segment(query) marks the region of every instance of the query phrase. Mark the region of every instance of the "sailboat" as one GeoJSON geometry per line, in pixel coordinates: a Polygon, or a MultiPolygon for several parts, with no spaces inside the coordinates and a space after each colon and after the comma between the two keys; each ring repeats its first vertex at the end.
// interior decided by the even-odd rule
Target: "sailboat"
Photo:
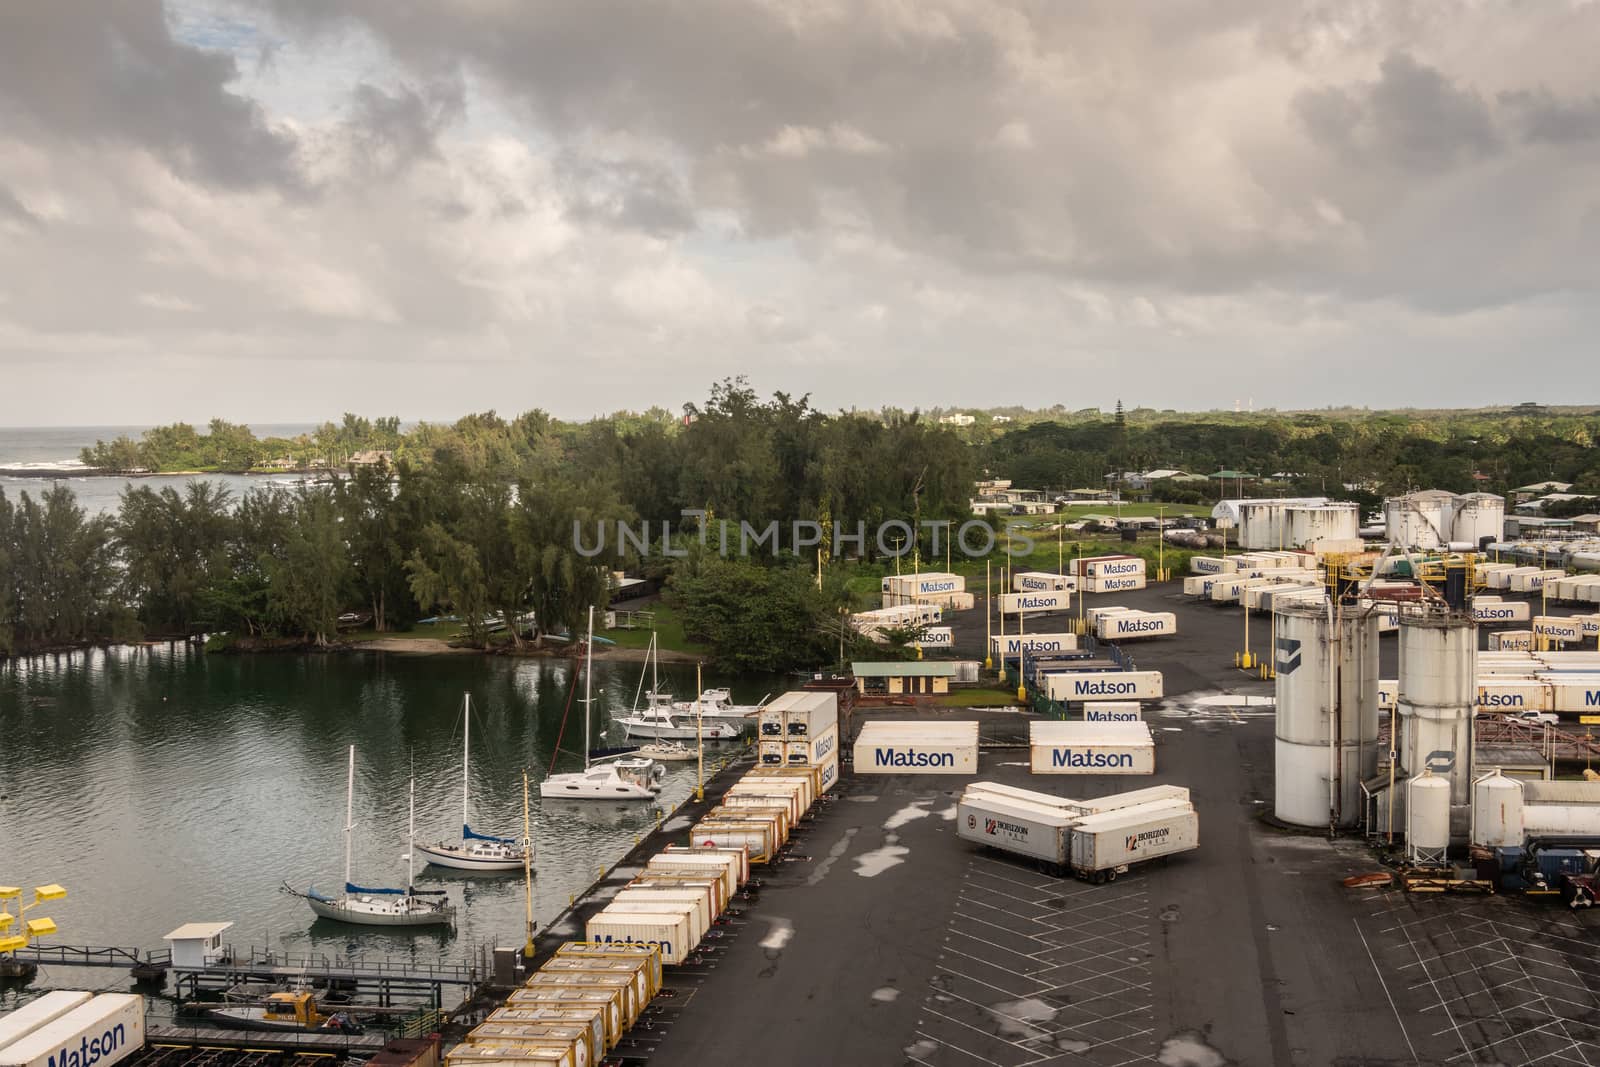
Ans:
{"type": "MultiPolygon", "coordinates": [[[[353,798],[355,747],[349,747],[347,783],[347,812],[345,829],[345,881],[343,894],[336,897],[327,896],[312,887],[303,893],[293,889],[285,881],[283,891],[302,897],[319,917],[360,925],[404,926],[453,925],[456,909],[449,904],[444,891],[417,890],[413,885],[414,864],[412,851],[407,851],[408,875],[406,889],[360,887],[351,882],[351,846],[353,834],[353,798]]],[[[410,819],[408,829],[408,843],[414,831],[414,778],[410,787],[410,819]]]]}
{"type": "Polygon", "coordinates": [[[480,834],[473,831],[469,824],[470,694],[464,696],[462,841],[458,842],[442,841],[436,844],[416,844],[415,849],[431,864],[452,869],[494,872],[520,871],[524,868],[524,854],[517,839],[480,834]]]}
{"type": "Polygon", "coordinates": [[[603,800],[652,799],[660,792],[665,769],[649,758],[625,756],[596,763],[591,762],[591,705],[593,606],[589,609],[587,658],[585,667],[584,726],[584,771],[548,775],[540,784],[540,794],[542,799],[584,799],[603,800]]]}

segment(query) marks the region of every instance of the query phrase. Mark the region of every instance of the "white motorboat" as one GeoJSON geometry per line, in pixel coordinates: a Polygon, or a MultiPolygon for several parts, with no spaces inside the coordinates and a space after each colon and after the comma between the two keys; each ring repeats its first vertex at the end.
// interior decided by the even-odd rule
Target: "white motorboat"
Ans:
{"type": "Polygon", "coordinates": [[[726,688],[710,688],[702,691],[697,701],[676,701],[672,706],[676,713],[690,715],[698,714],[707,719],[718,719],[743,724],[751,721],[771,696],[765,697],[760,703],[753,705],[740,705],[733,703],[730,690],[726,688]]]}
{"type": "Polygon", "coordinates": [[[523,847],[517,839],[480,834],[472,830],[469,820],[470,756],[470,695],[464,695],[462,840],[458,841],[441,841],[435,844],[416,844],[415,849],[429,864],[452,869],[491,872],[523,871],[525,865],[523,847]]]}
{"type": "Polygon", "coordinates": [[[693,712],[679,712],[675,707],[670,710],[658,707],[642,709],[634,714],[614,719],[624,726],[625,736],[663,740],[683,740],[700,739],[713,741],[735,739],[742,733],[740,724],[724,719],[714,719],[708,716],[697,717],[693,712]]]}
{"type": "MultiPolygon", "coordinates": [[[[283,891],[304,898],[316,916],[353,924],[410,927],[454,924],[455,912],[444,891],[417,890],[413,884],[413,853],[408,850],[405,857],[408,863],[407,885],[405,889],[361,887],[351,882],[351,845],[353,833],[353,795],[355,750],[353,745],[349,747],[347,785],[347,813],[345,829],[345,880],[343,894],[329,897],[312,887],[302,893],[283,883],[283,891]]],[[[410,787],[412,826],[414,832],[414,780],[410,787]]]]}
{"type": "Polygon", "coordinates": [[[542,799],[587,800],[615,800],[654,799],[660,791],[665,772],[663,767],[649,758],[627,755],[595,763],[590,758],[593,609],[591,605],[589,616],[589,644],[586,653],[584,711],[584,771],[549,775],[540,784],[540,794],[542,799]]]}

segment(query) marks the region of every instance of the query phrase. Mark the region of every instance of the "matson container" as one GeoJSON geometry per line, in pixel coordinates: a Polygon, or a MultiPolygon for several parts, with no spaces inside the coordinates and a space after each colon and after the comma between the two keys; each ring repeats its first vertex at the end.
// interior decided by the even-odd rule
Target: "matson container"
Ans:
{"type": "Polygon", "coordinates": [[[954,646],[953,630],[948,627],[936,627],[932,628],[925,628],[913,644],[927,648],[948,648],[954,646]]]}
{"type": "Polygon", "coordinates": [[[836,727],[830,727],[826,730],[800,739],[785,742],[785,763],[792,765],[817,765],[825,762],[830,755],[836,755],[838,744],[838,731],[836,727]]]}
{"type": "Polygon", "coordinates": [[[89,1002],[93,996],[89,992],[57,990],[43,994],[0,1018],[0,1049],[33,1032],[89,1002]]]}
{"type": "Polygon", "coordinates": [[[1003,594],[999,596],[999,610],[1003,615],[1060,612],[1071,610],[1072,594],[1064,590],[1003,594]]]}
{"type": "Polygon", "coordinates": [[[1103,671],[1099,672],[1052,672],[1045,675],[1046,695],[1056,701],[1078,703],[1105,698],[1140,700],[1161,699],[1164,694],[1162,673],[1154,671],[1103,671]]]}
{"type": "Polygon", "coordinates": [[[770,780],[766,782],[750,782],[740,781],[731,786],[724,795],[724,804],[732,798],[750,797],[784,804],[789,808],[791,825],[797,823],[804,812],[802,801],[804,787],[798,783],[783,783],[770,780]]]}
{"type": "Polygon", "coordinates": [[[1085,592],[1092,594],[1099,594],[1122,591],[1143,589],[1147,587],[1146,575],[1142,573],[1136,575],[1095,578],[1086,579],[1085,592]]]}
{"type": "Polygon", "coordinates": [[[1136,701],[1115,701],[1113,702],[1085,702],[1083,706],[1085,722],[1142,722],[1141,704],[1136,701]]]}
{"type": "Polygon", "coordinates": [[[1482,603],[1475,600],[1472,607],[1473,619],[1481,625],[1506,625],[1529,622],[1531,617],[1531,604],[1524,602],[1509,602],[1501,601],[1482,603]]]}
{"type": "Polygon", "coordinates": [[[1124,554],[1098,557],[1088,557],[1078,561],[1077,569],[1085,578],[1092,579],[1112,577],[1144,576],[1146,571],[1145,561],[1140,557],[1124,554]]]}
{"type": "Polygon", "coordinates": [[[869,720],[864,723],[853,750],[855,774],[938,774],[969,775],[977,773],[979,728],[977,721],[903,721],[869,720]]]}
{"type": "Polygon", "coordinates": [[[1552,694],[1549,686],[1538,682],[1517,680],[1489,682],[1479,679],[1475,707],[1478,712],[1516,713],[1525,710],[1540,710],[1547,711],[1552,709],[1552,694]]]}
{"type": "Polygon", "coordinates": [[[508,1006],[517,1006],[520,992],[547,989],[564,989],[585,990],[591,993],[608,993],[615,998],[624,1031],[630,1028],[637,1020],[644,1006],[635,996],[633,982],[625,977],[588,973],[535,971],[525,982],[521,989],[513,991],[507,1002],[508,1006]]]}
{"type": "Polygon", "coordinates": [[[1032,774],[1101,774],[1138,775],[1154,773],[1154,745],[1147,726],[1142,723],[1090,723],[1065,721],[1035,721],[1030,724],[1030,769],[1032,774]]]}
{"type": "Polygon", "coordinates": [[[1156,613],[1130,612],[1126,614],[1111,616],[1100,621],[1099,636],[1113,641],[1174,635],[1178,632],[1176,616],[1172,613],[1156,613]]]}
{"type": "MultiPolygon", "coordinates": [[[[574,1050],[574,1067],[590,1067],[604,1054],[603,1042],[597,1044],[592,1027],[549,1021],[542,1023],[484,1023],[473,1029],[466,1037],[466,1045],[481,1049],[565,1049],[574,1050]]],[[[486,1061],[469,1051],[465,1055],[465,1061],[480,1064],[486,1061]]]]}
{"type": "Polygon", "coordinates": [[[837,754],[829,756],[825,762],[819,765],[821,776],[820,789],[824,792],[832,789],[837,783],[839,775],[839,770],[837,754]]]}
{"type": "Polygon", "coordinates": [[[764,765],[783,766],[785,758],[786,742],[781,740],[760,740],[758,744],[757,756],[760,763],[764,765]]]}
{"type": "Polygon", "coordinates": [[[1575,678],[1552,675],[1549,683],[1552,695],[1552,710],[1559,712],[1588,714],[1592,715],[1600,713],[1600,676],[1575,678]]]}
{"type": "MultiPolygon", "coordinates": [[[[688,922],[686,940],[691,947],[700,943],[709,928],[700,922],[700,908],[697,903],[687,900],[669,900],[664,899],[639,902],[609,901],[600,913],[624,921],[635,915],[648,916],[653,923],[661,916],[685,916],[688,922]]],[[[604,973],[586,970],[580,967],[551,967],[546,973],[578,972],[583,973],[604,973]]],[[[634,995],[638,996],[638,987],[636,983],[634,995]]]]}
{"type": "Polygon", "coordinates": [[[1029,572],[1018,572],[1013,575],[1013,591],[1021,593],[1030,592],[1061,591],[1074,592],[1078,586],[1077,577],[1073,575],[1031,571],[1029,572]]]}
{"type": "Polygon", "coordinates": [[[708,810],[701,821],[717,821],[722,820],[768,822],[772,824],[775,836],[775,847],[780,847],[788,842],[790,830],[789,808],[780,801],[774,801],[764,806],[747,804],[739,805],[720,804],[708,810]]]}
{"type": "Polygon", "coordinates": [[[696,904],[699,914],[700,925],[708,929],[721,914],[719,891],[721,885],[712,879],[695,881],[670,879],[665,881],[629,882],[613,896],[612,900],[637,902],[659,900],[677,903],[688,901],[696,904]]]}
{"type": "Polygon", "coordinates": [[[998,797],[980,792],[964,794],[958,802],[956,824],[958,838],[1039,860],[1056,874],[1069,860],[1068,832],[1075,818],[1058,808],[998,797]]]}
{"type": "Polygon", "coordinates": [[[588,1061],[580,1058],[583,1054],[583,1044],[577,1043],[564,1049],[559,1047],[522,1047],[499,1045],[479,1045],[467,1043],[456,1046],[443,1057],[447,1067],[545,1067],[588,1067],[588,1061]]]}
{"type": "Polygon", "coordinates": [[[1488,649],[1495,650],[1527,651],[1533,648],[1533,635],[1531,631],[1500,631],[1488,633],[1488,649]]]}
{"type": "Polygon", "coordinates": [[[615,1047],[627,1027],[620,995],[613,989],[575,988],[532,988],[525,986],[512,992],[507,1006],[489,1015],[490,1020],[501,1014],[546,1009],[578,1011],[592,1009],[599,1012],[604,1023],[607,1047],[615,1047]]]}
{"type": "Polygon", "coordinates": [[[1192,850],[1198,847],[1198,818],[1193,810],[1171,810],[1161,813],[1131,809],[1082,819],[1071,830],[1071,862],[1076,871],[1092,876],[1114,877],[1133,863],[1192,850]]]}
{"type": "Polygon", "coordinates": [[[662,966],[659,953],[649,946],[623,946],[592,944],[585,942],[566,942],[556,949],[556,957],[589,957],[607,959],[619,959],[633,962],[637,968],[646,975],[649,988],[648,995],[653,998],[660,990],[663,980],[662,966]]]}
{"type": "Polygon", "coordinates": [[[1544,616],[1537,616],[1532,619],[1532,632],[1537,637],[1542,636],[1548,640],[1566,643],[1576,643],[1582,641],[1582,624],[1574,618],[1564,618],[1544,616]]]}
{"type": "Polygon", "coordinates": [[[1078,647],[1078,636],[1071,633],[1044,633],[1040,634],[1008,634],[1003,637],[996,635],[990,637],[990,652],[992,656],[1015,658],[1025,653],[1031,656],[1040,652],[1076,651],[1078,647]]]}
{"type": "Polygon", "coordinates": [[[598,1060],[613,1044],[607,1030],[604,1008],[598,1005],[566,1007],[529,1007],[521,1009],[499,1009],[491,1013],[482,1024],[469,1033],[467,1040],[472,1043],[481,1031],[486,1037],[494,1031],[485,1031],[485,1027],[506,1026],[565,1026],[582,1028],[588,1031],[593,1060],[598,1060]]]}
{"type": "Polygon", "coordinates": [[[1233,572],[1237,567],[1237,562],[1232,558],[1227,559],[1215,557],[1193,556],[1190,560],[1190,569],[1192,574],[1199,575],[1209,575],[1233,572]]]}
{"type": "Polygon", "coordinates": [[[731,808],[780,809],[785,816],[786,825],[792,829],[794,822],[794,797],[774,791],[769,793],[745,792],[730,791],[723,796],[720,808],[731,808]]]}
{"type": "MultiPolygon", "coordinates": [[[[796,690],[784,693],[762,707],[758,714],[758,735],[763,738],[786,739],[792,734],[796,737],[822,732],[837,723],[837,694],[823,691],[796,690]]],[[[904,625],[916,621],[908,618],[896,624],[904,625]]]]}
{"type": "MultiPolygon", "coordinates": [[[[565,956],[557,955],[552,957],[541,966],[540,971],[546,973],[572,972],[623,975],[631,976],[634,980],[634,994],[645,1004],[659,991],[659,985],[652,980],[652,970],[640,960],[590,955],[565,956]]],[[[704,907],[703,895],[696,903],[704,907]]]]}
{"type": "Polygon", "coordinates": [[[134,994],[117,993],[98,995],[17,1038],[0,1050],[0,1066],[14,1067],[108,1067],[140,1051],[144,1046],[145,1027],[144,997],[134,994]]]}
{"type": "Polygon", "coordinates": [[[807,782],[807,792],[805,796],[805,810],[809,810],[820,792],[821,772],[816,768],[792,766],[783,767],[757,767],[748,772],[741,778],[741,782],[757,782],[772,779],[793,779],[807,782]]]}
{"type": "Polygon", "coordinates": [[[741,848],[669,845],[646,862],[646,871],[661,871],[665,873],[703,872],[708,869],[713,869],[723,883],[726,898],[731,898],[748,879],[750,871],[747,851],[741,848]]]}
{"type": "MultiPolygon", "coordinates": [[[[585,927],[586,941],[610,944],[650,944],[660,951],[664,965],[683,964],[700,940],[692,935],[692,908],[679,912],[663,911],[658,913],[615,911],[605,909],[590,917],[585,927]]],[[[600,978],[605,976],[583,975],[552,975],[551,978],[564,977],[600,978]]]]}

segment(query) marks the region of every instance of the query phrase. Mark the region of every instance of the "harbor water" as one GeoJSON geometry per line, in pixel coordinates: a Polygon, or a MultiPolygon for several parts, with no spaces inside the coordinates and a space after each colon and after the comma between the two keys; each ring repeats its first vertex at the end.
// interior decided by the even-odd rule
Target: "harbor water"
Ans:
{"type": "MultiPolygon", "coordinates": [[[[523,878],[418,868],[418,885],[446,889],[459,910],[455,932],[395,932],[315,920],[303,901],[278,891],[280,883],[337,892],[343,880],[346,746],[356,745],[353,882],[370,886],[404,885],[408,778],[415,772],[418,841],[460,837],[462,695],[472,694],[472,826],[477,832],[521,836],[523,767],[530,771],[535,867],[534,912],[541,927],[694,789],[695,763],[671,763],[658,802],[540,802],[537,782],[549,769],[573,686],[575,666],[565,659],[383,654],[209,656],[191,647],[159,645],[0,661],[0,884],[61,883],[70,896],[43,909],[61,929],[45,943],[163,948],[162,935],[188,921],[233,921],[225,939],[241,952],[254,945],[292,954],[458,960],[474,958],[481,944],[520,945],[524,924],[523,878]]],[[[595,745],[623,743],[619,726],[600,736],[610,716],[632,706],[642,667],[633,662],[595,663],[595,745]]],[[[582,765],[581,679],[561,743],[557,771],[582,765]]],[[[662,665],[662,685],[686,700],[693,695],[694,670],[662,665]]],[[[783,682],[771,679],[733,684],[735,700],[753,703],[783,682]]],[[[714,756],[735,749],[707,745],[708,769],[714,756]]]]}

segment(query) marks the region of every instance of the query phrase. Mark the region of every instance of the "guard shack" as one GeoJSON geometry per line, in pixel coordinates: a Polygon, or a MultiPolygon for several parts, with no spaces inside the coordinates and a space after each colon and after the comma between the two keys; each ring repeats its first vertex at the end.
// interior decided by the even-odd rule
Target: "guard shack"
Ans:
{"type": "Polygon", "coordinates": [[[864,696],[931,695],[949,693],[951,680],[957,676],[957,665],[953,662],[902,661],[898,662],[853,662],[852,667],[858,691],[864,696]]]}
{"type": "Polygon", "coordinates": [[[233,926],[233,922],[190,922],[165,935],[164,939],[169,944],[172,968],[180,970],[198,970],[226,960],[228,948],[222,944],[222,934],[233,926]]]}

